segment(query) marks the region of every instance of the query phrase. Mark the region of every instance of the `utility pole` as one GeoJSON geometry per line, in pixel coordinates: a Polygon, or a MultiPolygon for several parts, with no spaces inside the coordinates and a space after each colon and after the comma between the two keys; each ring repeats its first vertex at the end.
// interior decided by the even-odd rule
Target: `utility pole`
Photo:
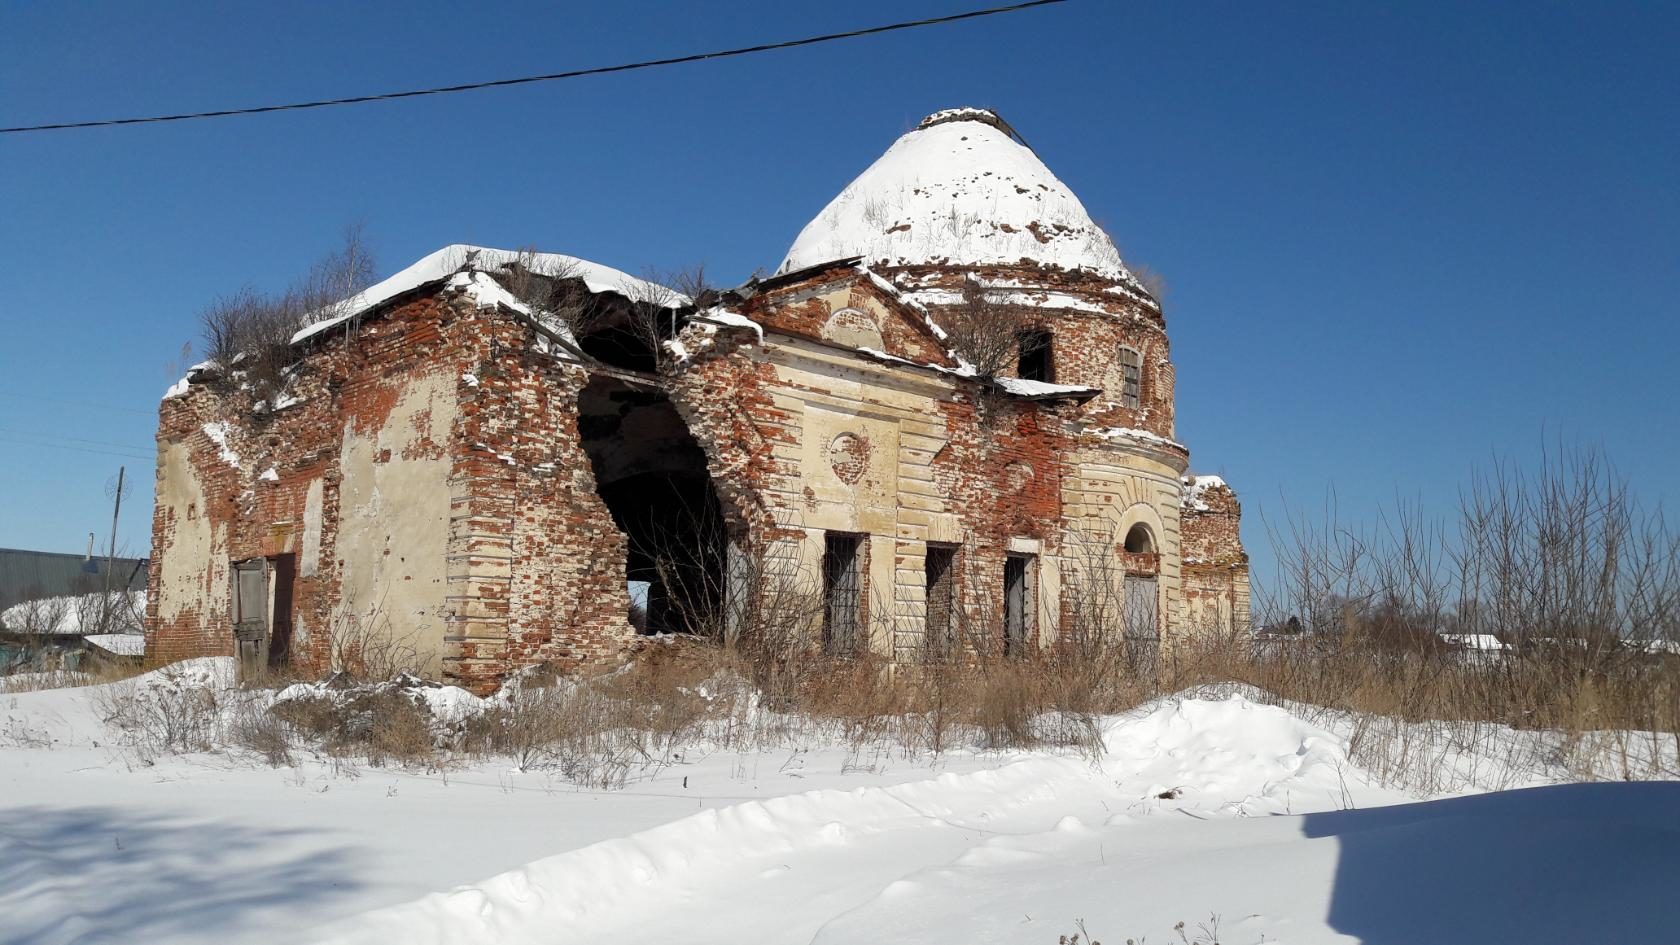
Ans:
{"type": "Polygon", "coordinates": [[[101,609],[101,632],[107,630],[113,608],[110,595],[118,526],[126,466],[120,466],[115,491],[113,517],[105,575],[105,588],[101,609]]]}

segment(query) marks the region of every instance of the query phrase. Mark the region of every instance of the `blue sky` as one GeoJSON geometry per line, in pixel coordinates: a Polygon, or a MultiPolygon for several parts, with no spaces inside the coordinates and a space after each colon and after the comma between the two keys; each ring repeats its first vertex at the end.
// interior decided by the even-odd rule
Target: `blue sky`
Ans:
{"type": "MultiPolygon", "coordinates": [[[[1657,4],[1175,4],[1080,1],[1047,10],[745,59],[408,102],[194,123],[0,137],[0,546],[75,551],[110,528],[106,482],[125,461],[137,479],[118,538],[133,553],[147,548],[155,402],[176,374],[204,302],[245,285],[280,287],[361,220],[386,273],[452,241],[569,252],[631,271],[700,263],[729,284],[773,267],[806,219],[926,112],[971,103],[998,109],[1119,240],[1124,256],[1162,272],[1178,379],[1178,429],[1200,471],[1225,474],[1245,498],[1245,533],[1262,575],[1271,568],[1262,519],[1319,507],[1334,488],[1343,516],[1358,519],[1400,496],[1446,513],[1467,473],[1499,456],[1531,465],[1545,440],[1602,448],[1650,502],[1679,503],[1680,213],[1680,6],[1657,4]]],[[[611,4],[8,4],[0,13],[0,125],[212,108],[464,82],[685,53],[967,9],[975,0],[809,4],[763,1],[702,4],[624,0],[611,4]]]]}

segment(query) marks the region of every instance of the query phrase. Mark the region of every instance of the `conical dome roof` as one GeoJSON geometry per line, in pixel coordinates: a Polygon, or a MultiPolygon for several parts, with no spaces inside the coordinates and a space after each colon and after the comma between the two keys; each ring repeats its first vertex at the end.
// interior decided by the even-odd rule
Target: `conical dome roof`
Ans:
{"type": "Polygon", "coordinates": [[[777,271],[786,272],[858,255],[868,263],[886,266],[949,265],[1038,265],[1088,272],[1136,287],[1111,239],[1094,223],[1079,200],[993,111],[964,107],[935,113],[902,137],[826,206],[800,233],[777,271]]]}

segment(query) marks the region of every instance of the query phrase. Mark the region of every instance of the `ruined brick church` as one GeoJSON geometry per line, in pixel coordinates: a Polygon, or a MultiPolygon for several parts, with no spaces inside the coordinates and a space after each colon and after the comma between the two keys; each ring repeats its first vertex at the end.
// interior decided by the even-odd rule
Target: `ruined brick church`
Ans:
{"type": "Polygon", "coordinates": [[[737,637],[791,629],[805,646],[904,662],[978,649],[1017,656],[1110,635],[1152,652],[1190,634],[1248,629],[1249,589],[1236,497],[1219,478],[1188,475],[1189,450],[1174,437],[1174,369],[1161,308],[1073,194],[996,113],[959,108],[930,116],[901,138],[805,226],[774,275],[694,298],[575,257],[448,246],[313,319],[294,335],[282,390],[262,391],[242,382],[239,365],[199,365],[161,402],[147,640],[150,660],[237,654],[245,667],[286,663],[321,671],[366,646],[400,642],[442,678],[485,692],[519,666],[542,662],[568,669],[621,659],[651,632],[737,637]]]}

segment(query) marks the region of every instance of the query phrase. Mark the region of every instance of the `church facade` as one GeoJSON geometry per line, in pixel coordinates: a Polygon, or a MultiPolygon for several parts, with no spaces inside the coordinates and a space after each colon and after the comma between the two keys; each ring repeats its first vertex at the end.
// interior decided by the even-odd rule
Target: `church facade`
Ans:
{"type": "Polygon", "coordinates": [[[1150,656],[1191,634],[1248,629],[1249,586],[1236,497],[1220,479],[1189,475],[1189,450],[1175,438],[1173,365],[1162,310],[1075,197],[996,114],[960,108],[930,116],[893,146],[806,226],[773,276],[694,298],[576,258],[458,246],[438,251],[297,332],[281,391],[253,391],[234,366],[201,365],[162,401],[147,647],[152,660],[235,653],[246,666],[287,662],[324,670],[377,647],[408,649],[436,675],[484,692],[532,662],[569,668],[621,659],[649,633],[680,632],[747,640],[783,634],[803,646],[907,662],[984,650],[1014,656],[1113,641],[1150,656]]]}

